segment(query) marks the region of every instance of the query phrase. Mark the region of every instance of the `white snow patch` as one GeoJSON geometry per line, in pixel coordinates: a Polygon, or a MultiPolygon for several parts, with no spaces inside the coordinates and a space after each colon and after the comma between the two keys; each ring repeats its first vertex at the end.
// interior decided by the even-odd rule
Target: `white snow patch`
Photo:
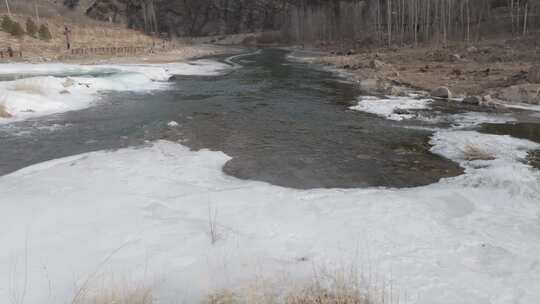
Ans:
{"type": "Polygon", "coordinates": [[[220,168],[231,158],[220,152],[192,151],[182,145],[161,141],[147,147],[125,149],[113,152],[95,152],[39,164],[0,178],[0,275],[0,303],[7,302],[13,290],[23,290],[25,257],[28,257],[28,286],[25,303],[65,303],[88,276],[98,273],[90,283],[99,285],[103,276],[127,277],[134,280],[156,282],[154,293],[160,303],[193,303],[204,294],[217,288],[233,286],[260,276],[278,276],[284,271],[294,277],[310,271],[314,265],[331,265],[354,264],[366,275],[380,276],[391,281],[395,296],[398,292],[402,304],[498,303],[532,304],[540,298],[540,196],[540,172],[520,162],[527,150],[539,148],[537,144],[504,136],[488,135],[473,132],[440,132],[433,137],[434,152],[458,161],[467,167],[467,174],[429,186],[410,189],[338,189],[294,190],[258,182],[241,180],[225,175],[220,168]],[[463,148],[472,142],[496,156],[496,160],[473,166],[462,158],[463,148]],[[211,245],[209,233],[209,214],[214,214],[219,236],[218,243],[211,245]]]}
{"type": "Polygon", "coordinates": [[[540,112],[540,105],[524,104],[526,103],[512,104],[508,103],[506,104],[502,104],[504,107],[514,109],[518,109],[531,111],[540,112]]]}
{"type": "Polygon", "coordinates": [[[18,75],[35,76],[16,80],[0,82],[0,102],[13,117],[5,119],[0,119],[0,122],[6,123],[33,117],[75,110],[87,107],[96,100],[100,92],[109,91],[150,91],[166,88],[168,79],[174,75],[216,75],[222,72],[229,65],[209,60],[199,60],[191,63],[183,63],[132,65],[79,65],[57,64],[0,64],[0,75],[18,75]],[[86,75],[103,75],[99,77],[85,76],[86,75]],[[80,75],[71,77],[65,75],[80,75]]]}
{"type": "Polygon", "coordinates": [[[179,126],[178,122],[174,121],[170,121],[167,125],[167,126],[172,128],[177,127],[179,126]]]}
{"type": "Polygon", "coordinates": [[[350,109],[375,114],[391,120],[398,120],[411,119],[416,116],[412,114],[396,114],[394,110],[415,110],[428,108],[430,100],[428,99],[415,99],[409,96],[405,97],[390,97],[383,99],[376,98],[369,96],[362,96],[357,105],[350,107],[350,109]]]}

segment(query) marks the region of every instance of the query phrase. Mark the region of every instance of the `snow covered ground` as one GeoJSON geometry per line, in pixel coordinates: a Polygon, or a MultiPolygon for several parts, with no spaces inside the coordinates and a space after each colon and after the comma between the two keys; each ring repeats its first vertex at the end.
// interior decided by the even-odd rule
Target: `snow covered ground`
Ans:
{"type": "Polygon", "coordinates": [[[174,75],[216,75],[231,66],[211,60],[199,60],[188,63],[153,64],[137,65],[82,65],[60,64],[0,64],[0,76],[22,76],[26,78],[9,81],[0,81],[0,104],[14,117],[8,118],[0,118],[0,123],[6,123],[33,117],[75,110],[87,107],[97,100],[100,92],[109,91],[149,91],[167,88],[167,81],[174,75]]]}
{"type": "Polygon", "coordinates": [[[220,169],[230,158],[220,152],[190,150],[180,144],[160,141],[145,147],[85,154],[39,164],[0,178],[0,303],[7,303],[15,295],[25,294],[24,303],[68,303],[81,287],[90,293],[110,277],[152,285],[157,303],[191,303],[204,294],[223,287],[233,287],[259,276],[269,277],[287,275],[301,279],[311,273],[314,266],[335,267],[354,265],[374,285],[392,285],[394,294],[399,294],[400,303],[439,304],[534,304],[540,296],[540,173],[522,162],[528,150],[540,148],[539,144],[506,136],[487,135],[471,131],[448,130],[436,133],[432,140],[433,151],[461,163],[466,169],[466,175],[444,180],[430,186],[408,189],[371,188],[346,190],[338,189],[296,190],[279,187],[260,182],[240,180],[226,175],[220,169]],[[466,152],[469,145],[475,145],[496,159],[466,161],[466,152]],[[216,228],[212,245],[210,231],[211,222],[216,228]]]}
{"type": "Polygon", "coordinates": [[[358,102],[357,105],[350,107],[350,109],[375,114],[391,120],[398,120],[410,119],[416,116],[414,114],[410,114],[407,110],[427,109],[430,99],[415,99],[416,96],[395,97],[391,96],[384,99],[368,96],[362,96],[358,102]]]}

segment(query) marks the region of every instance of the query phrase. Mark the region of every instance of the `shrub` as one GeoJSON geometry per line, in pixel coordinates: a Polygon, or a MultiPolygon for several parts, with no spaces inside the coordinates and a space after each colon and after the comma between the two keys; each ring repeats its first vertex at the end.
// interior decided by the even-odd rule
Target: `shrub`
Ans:
{"type": "Polygon", "coordinates": [[[11,30],[9,33],[14,36],[17,37],[23,37],[25,34],[25,32],[23,28],[19,22],[13,21],[11,25],[11,30]]]}
{"type": "Polygon", "coordinates": [[[28,35],[35,38],[38,32],[38,28],[35,22],[30,18],[29,17],[26,21],[26,31],[28,35]]]}
{"type": "Polygon", "coordinates": [[[50,32],[48,27],[44,24],[40,26],[39,33],[39,39],[43,40],[48,41],[52,39],[52,36],[50,32]]]}
{"type": "Polygon", "coordinates": [[[5,15],[4,15],[2,19],[1,28],[2,30],[6,32],[11,33],[11,29],[12,27],[13,21],[9,16],[5,15]]]}
{"type": "Polygon", "coordinates": [[[11,19],[9,16],[5,15],[2,20],[1,26],[3,31],[7,32],[16,37],[20,37],[24,36],[25,32],[21,25],[17,22],[11,19]]]}

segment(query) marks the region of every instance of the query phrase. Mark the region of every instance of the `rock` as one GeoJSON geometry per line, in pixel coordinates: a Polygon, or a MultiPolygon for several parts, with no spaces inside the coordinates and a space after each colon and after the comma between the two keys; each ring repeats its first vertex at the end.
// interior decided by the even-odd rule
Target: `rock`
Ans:
{"type": "Polygon", "coordinates": [[[360,86],[362,90],[370,91],[379,89],[379,83],[377,79],[369,78],[370,79],[365,79],[360,81],[360,86]]]}
{"type": "Polygon", "coordinates": [[[383,62],[377,59],[375,59],[370,62],[370,68],[374,69],[378,69],[377,70],[382,68],[385,67],[386,64],[383,62]]]}
{"type": "Polygon", "coordinates": [[[8,112],[7,111],[4,105],[2,104],[0,104],[0,118],[9,118],[13,116],[8,112]]]}
{"type": "Polygon", "coordinates": [[[469,96],[464,99],[463,98],[463,103],[469,105],[473,105],[477,106],[480,105],[481,101],[481,99],[477,96],[469,96]]]}
{"type": "Polygon", "coordinates": [[[451,73],[453,75],[457,76],[461,76],[463,73],[460,69],[456,68],[454,68],[451,73]]]}
{"type": "Polygon", "coordinates": [[[62,94],[72,94],[67,90],[63,90],[58,93],[62,94]]]}
{"type": "Polygon", "coordinates": [[[520,103],[536,104],[540,104],[540,84],[524,84],[522,85],[517,85],[505,88],[498,93],[498,97],[503,100],[511,102],[520,103]]]}
{"type": "Polygon", "coordinates": [[[393,111],[394,114],[401,115],[410,115],[411,113],[411,112],[405,109],[397,108],[396,107],[393,111]]]}
{"type": "Polygon", "coordinates": [[[406,89],[402,87],[396,86],[389,86],[391,87],[387,88],[387,93],[388,95],[397,96],[404,96],[406,92],[406,89]]]}
{"type": "Polygon", "coordinates": [[[72,86],[76,83],[75,82],[72,78],[67,78],[62,85],[63,85],[64,88],[67,88],[72,86]]]}
{"type": "Polygon", "coordinates": [[[468,53],[474,53],[478,52],[478,49],[476,47],[472,46],[470,47],[468,47],[467,50],[468,53]]]}
{"type": "Polygon", "coordinates": [[[531,83],[540,83],[540,65],[535,65],[529,69],[528,76],[528,81],[531,83]]]}
{"type": "Polygon", "coordinates": [[[352,49],[350,50],[345,54],[348,56],[356,54],[355,50],[352,49]]]}
{"type": "Polygon", "coordinates": [[[438,87],[431,91],[430,95],[433,97],[440,98],[448,99],[452,97],[452,94],[449,88],[442,86],[440,87],[438,87]]]}
{"type": "Polygon", "coordinates": [[[483,102],[492,102],[493,100],[492,96],[488,94],[488,95],[483,96],[482,99],[483,102]]]}
{"type": "Polygon", "coordinates": [[[450,55],[450,61],[453,62],[460,61],[462,59],[460,55],[458,54],[454,54],[450,55]]]}

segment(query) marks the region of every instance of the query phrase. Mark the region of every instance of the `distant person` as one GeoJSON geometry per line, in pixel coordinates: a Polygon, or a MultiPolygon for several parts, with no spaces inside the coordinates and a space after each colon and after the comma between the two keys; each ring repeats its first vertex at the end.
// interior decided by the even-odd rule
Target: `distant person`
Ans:
{"type": "Polygon", "coordinates": [[[13,57],[14,55],[14,51],[11,46],[8,46],[7,51],[7,53],[9,57],[13,57]]]}
{"type": "Polygon", "coordinates": [[[65,27],[64,34],[66,37],[66,45],[68,50],[71,49],[70,38],[71,31],[66,25],[65,27]]]}

